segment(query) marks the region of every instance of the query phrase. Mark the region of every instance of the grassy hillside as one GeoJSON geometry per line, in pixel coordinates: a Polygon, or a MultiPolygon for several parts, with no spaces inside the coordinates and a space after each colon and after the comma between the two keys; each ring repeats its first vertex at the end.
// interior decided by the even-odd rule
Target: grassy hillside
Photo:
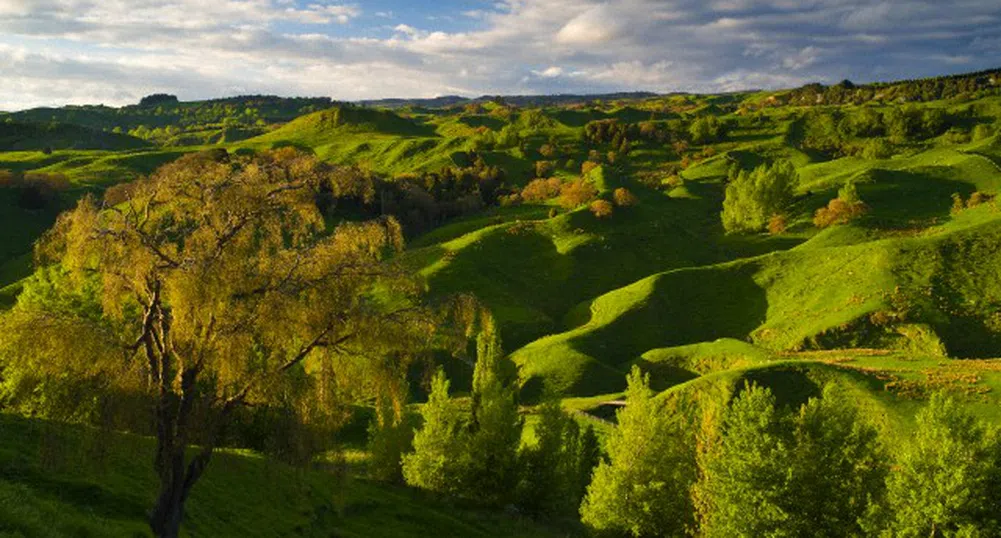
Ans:
{"type": "Polygon", "coordinates": [[[45,124],[34,123],[0,122],[0,151],[17,151],[67,149],[125,150],[145,147],[149,144],[140,139],[122,134],[103,132],[72,124],[55,123],[45,124]]]}
{"type": "MultiPolygon", "coordinates": [[[[543,537],[572,535],[573,530],[548,528],[523,517],[450,505],[409,489],[376,484],[353,476],[350,464],[327,463],[324,469],[301,469],[266,460],[254,454],[237,451],[224,451],[213,458],[211,469],[193,491],[186,517],[186,536],[276,536],[413,537],[433,535],[451,537],[543,537]]],[[[156,481],[150,463],[153,452],[153,441],[135,436],[109,435],[79,427],[0,415],[0,536],[137,536],[146,533],[145,512],[152,504],[156,481]]]]}

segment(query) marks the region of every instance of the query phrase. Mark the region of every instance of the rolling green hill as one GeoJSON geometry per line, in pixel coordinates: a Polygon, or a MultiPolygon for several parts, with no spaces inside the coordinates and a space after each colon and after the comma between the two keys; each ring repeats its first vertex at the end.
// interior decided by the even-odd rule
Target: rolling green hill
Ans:
{"type": "MultiPolygon", "coordinates": [[[[506,352],[517,366],[522,412],[551,395],[607,432],[633,365],[649,373],[660,398],[699,404],[730,399],[749,381],[772,388],[780,404],[798,405],[830,383],[842,385],[893,440],[908,435],[916,408],[934,391],[947,391],[980,416],[997,421],[1001,395],[1001,209],[1001,86],[986,74],[856,87],[847,84],[719,95],[624,95],[601,102],[573,99],[382,102],[383,109],[322,101],[244,100],[132,107],[28,111],[15,121],[79,121],[80,125],[0,124],[0,169],[19,179],[0,186],[0,310],[15,303],[22,279],[32,273],[31,245],[75,199],[145,175],[189,152],[223,149],[238,155],[293,147],[331,164],[364,169],[356,184],[319,189],[328,224],[390,214],[402,221],[409,243],[398,260],[420,279],[431,302],[470,293],[491,312],[506,352]],[[781,161],[792,163],[796,177],[780,206],[768,209],[769,230],[727,234],[721,219],[724,203],[756,168],[781,161]],[[69,186],[42,208],[24,203],[31,173],[65,176],[69,186]],[[865,211],[828,227],[816,218],[817,211],[855,195],[865,211]],[[144,121],[162,130],[151,142],[105,132],[117,114],[134,128],[144,121]],[[594,190],[577,201],[567,199],[575,186],[594,190]]],[[[294,469],[265,461],[249,451],[227,451],[199,487],[190,517],[191,535],[344,535],[546,536],[567,534],[512,515],[448,505],[405,489],[368,483],[353,463],[339,475],[325,459],[317,470],[294,469]]],[[[51,524],[57,535],[130,535],[140,531],[153,477],[135,455],[149,452],[149,439],[117,434],[103,470],[74,469],[70,448],[50,453],[55,439],[86,443],[87,429],[0,415],[0,499],[25,499],[1,515],[14,522],[14,532],[39,536],[51,524]]],[[[470,361],[441,352],[428,361],[444,364],[460,394],[469,389],[470,361]]]]}

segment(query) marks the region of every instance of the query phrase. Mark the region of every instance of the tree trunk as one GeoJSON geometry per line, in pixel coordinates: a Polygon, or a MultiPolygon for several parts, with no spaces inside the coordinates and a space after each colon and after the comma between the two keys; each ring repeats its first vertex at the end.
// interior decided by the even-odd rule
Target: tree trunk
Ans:
{"type": "Polygon", "coordinates": [[[169,484],[162,484],[159,496],[150,518],[150,527],[156,537],[160,538],[178,538],[184,511],[184,503],[183,484],[169,484]]]}

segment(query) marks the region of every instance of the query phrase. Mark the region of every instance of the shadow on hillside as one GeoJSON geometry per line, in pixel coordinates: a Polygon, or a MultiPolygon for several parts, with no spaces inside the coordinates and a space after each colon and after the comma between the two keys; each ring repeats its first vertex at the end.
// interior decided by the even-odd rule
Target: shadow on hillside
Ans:
{"type": "Polygon", "coordinates": [[[767,302],[765,291],[752,279],[756,266],[747,265],[740,268],[693,270],[684,270],[664,275],[657,280],[651,294],[643,302],[630,306],[628,310],[606,326],[573,339],[570,344],[578,351],[614,367],[621,367],[650,349],[683,345],[714,340],[725,337],[744,339],[766,318],[767,302]]]}
{"type": "Polygon", "coordinates": [[[958,193],[967,199],[974,189],[971,184],[936,177],[934,167],[918,171],[873,169],[862,182],[858,183],[858,191],[861,199],[869,205],[870,213],[864,222],[874,227],[893,228],[910,226],[917,222],[924,222],[934,219],[943,219],[949,216],[953,193],[958,193]]]}
{"type": "Polygon", "coordinates": [[[467,126],[473,128],[485,127],[497,131],[504,127],[505,122],[495,117],[478,115],[476,116],[462,116],[458,121],[467,126]]]}
{"type": "Polygon", "coordinates": [[[748,371],[743,376],[744,382],[739,383],[734,394],[736,398],[748,385],[753,384],[770,389],[775,397],[777,406],[797,409],[811,398],[815,398],[821,396],[821,387],[808,374],[804,369],[796,366],[781,366],[748,371]]]}

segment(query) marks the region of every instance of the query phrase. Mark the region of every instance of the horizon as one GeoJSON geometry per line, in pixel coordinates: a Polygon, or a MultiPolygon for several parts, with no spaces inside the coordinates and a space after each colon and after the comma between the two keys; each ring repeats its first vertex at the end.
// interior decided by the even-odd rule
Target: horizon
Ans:
{"type": "Polygon", "coordinates": [[[592,95],[624,92],[709,93],[790,88],[813,82],[829,84],[845,79],[863,83],[965,73],[994,67],[1001,52],[1001,5],[987,0],[965,0],[944,5],[920,0],[896,0],[873,4],[855,0],[817,0],[805,6],[783,1],[717,0],[712,2],[635,0],[585,1],[555,0],[448,0],[431,5],[393,0],[342,2],[290,0],[233,0],[211,4],[189,0],[131,2],[82,0],[0,0],[0,66],[6,74],[0,82],[0,110],[17,111],[35,107],[98,104],[124,106],[152,93],[170,93],[187,102],[244,95],[323,96],[339,101],[511,95],[592,95]]]}

